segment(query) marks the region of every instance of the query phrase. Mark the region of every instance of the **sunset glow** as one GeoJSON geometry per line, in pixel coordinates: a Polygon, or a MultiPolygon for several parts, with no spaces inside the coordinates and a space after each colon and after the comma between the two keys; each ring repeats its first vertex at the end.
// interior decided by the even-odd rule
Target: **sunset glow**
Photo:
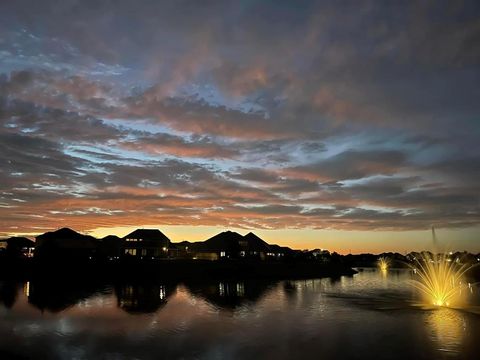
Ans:
{"type": "Polygon", "coordinates": [[[201,1],[182,6],[169,2],[144,3],[121,1],[114,7],[102,2],[74,2],[60,5],[54,1],[37,2],[14,1],[0,10],[0,236],[35,235],[65,226],[97,236],[109,234],[124,235],[133,229],[144,227],[160,228],[175,240],[203,240],[225,229],[260,233],[266,240],[295,248],[325,248],[342,253],[422,250],[426,232],[433,224],[454,249],[478,252],[480,216],[479,67],[474,43],[478,19],[469,5],[419,10],[415,4],[366,4],[359,12],[355,2],[342,6],[327,2],[218,2],[207,7],[201,1]]]}
{"type": "Polygon", "coordinates": [[[0,0],[0,359],[280,359],[476,359],[480,355],[480,30],[480,1],[277,0],[0,0]]]}

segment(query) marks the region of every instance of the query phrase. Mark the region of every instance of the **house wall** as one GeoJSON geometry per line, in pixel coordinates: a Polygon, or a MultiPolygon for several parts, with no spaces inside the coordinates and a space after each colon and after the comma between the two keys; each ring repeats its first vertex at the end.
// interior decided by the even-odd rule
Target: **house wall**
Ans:
{"type": "Polygon", "coordinates": [[[136,244],[132,246],[132,244],[126,243],[124,249],[123,254],[125,255],[129,255],[139,257],[166,257],[168,254],[168,252],[164,250],[164,248],[156,246],[157,247],[151,247],[143,246],[136,244]]]}
{"type": "Polygon", "coordinates": [[[201,260],[212,260],[210,261],[218,260],[220,255],[214,252],[199,252],[195,254],[194,258],[201,260]]]}

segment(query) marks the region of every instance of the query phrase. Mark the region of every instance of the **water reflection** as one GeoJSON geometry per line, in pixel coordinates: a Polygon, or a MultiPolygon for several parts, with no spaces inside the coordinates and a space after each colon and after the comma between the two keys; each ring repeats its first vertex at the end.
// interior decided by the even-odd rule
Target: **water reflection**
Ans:
{"type": "Polygon", "coordinates": [[[63,281],[33,281],[29,282],[23,286],[24,292],[30,304],[42,311],[47,311],[55,313],[63,311],[74,306],[80,302],[87,299],[95,294],[100,294],[105,291],[105,285],[100,284],[62,280],[63,281]]]}
{"type": "Polygon", "coordinates": [[[284,281],[283,284],[283,288],[286,294],[293,294],[297,291],[297,287],[294,281],[284,281]]]}
{"type": "Polygon", "coordinates": [[[18,285],[16,282],[8,281],[3,281],[5,282],[0,282],[0,303],[4,305],[8,309],[12,308],[15,303],[16,299],[17,299],[18,285]]]}
{"type": "MultiPolygon", "coordinates": [[[[43,312],[48,311],[54,313],[62,312],[83,302],[95,295],[109,294],[113,292],[117,300],[117,307],[130,314],[155,313],[168,303],[168,298],[175,294],[178,284],[130,283],[117,284],[112,287],[105,284],[92,284],[83,282],[67,281],[31,281],[22,283],[12,282],[0,282],[0,303],[10,310],[14,305],[21,290],[28,303],[43,312]]],[[[188,291],[196,297],[204,300],[214,307],[233,310],[247,303],[253,304],[261,298],[276,282],[255,281],[219,281],[217,282],[194,282],[184,284],[188,291]]]]}
{"type": "Polygon", "coordinates": [[[378,359],[440,359],[445,357],[476,358],[480,350],[480,317],[474,314],[448,309],[426,310],[412,304],[409,272],[390,269],[386,278],[379,271],[366,269],[353,277],[348,277],[279,282],[234,280],[205,282],[188,282],[184,284],[150,283],[87,284],[78,281],[60,282],[0,283],[0,359],[4,353],[21,355],[40,354],[38,357],[65,359],[124,359],[131,358],[146,359],[167,358],[202,359],[217,358],[240,359],[248,358],[303,359],[371,358],[373,353],[378,359]]]}
{"type": "Polygon", "coordinates": [[[30,283],[31,282],[27,281],[23,284],[23,294],[28,298],[30,295],[30,283]]]}
{"type": "Polygon", "coordinates": [[[340,277],[338,276],[333,276],[335,277],[330,277],[329,279],[330,285],[334,285],[340,283],[342,278],[340,275],[340,277]]]}
{"type": "Polygon", "coordinates": [[[115,287],[115,291],[117,298],[117,303],[118,307],[130,314],[153,313],[157,311],[167,303],[167,298],[173,294],[175,290],[175,286],[169,286],[158,284],[122,284],[115,287]]]}
{"type": "Polygon", "coordinates": [[[464,316],[460,311],[447,308],[439,308],[426,313],[426,323],[430,332],[430,336],[437,346],[437,349],[441,351],[454,354],[459,353],[465,333],[467,329],[467,323],[464,316]]]}
{"type": "Polygon", "coordinates": [[[186,283],[185,286],[190,292],[196,296],[202,298],[215,307],[226,309],[235,309],[247,303],[254,303],[260,299],[269,289],[276,282],[256,281],[251,281],[247,282],[241,281],[220,281],[209,283],[202,282],[186,283]]]}

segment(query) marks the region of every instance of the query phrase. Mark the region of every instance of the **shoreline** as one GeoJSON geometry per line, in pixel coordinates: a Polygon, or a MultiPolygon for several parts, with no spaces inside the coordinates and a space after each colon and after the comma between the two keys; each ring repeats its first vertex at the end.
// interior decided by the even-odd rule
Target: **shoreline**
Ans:
{"type": "Polygon", "coordinates": [[[301,279],[348,276],[355,275],[357,271],[341,263],[326,264],[310,261],[256,261],[234,260],[218,261],[179,259],[174,260],[134,261],[123,260],[115,261],[57,261],[41,262],[29,259],[23,259],[19,261],[0,262],[0,280],[16,279],[21,280],[41,280],[59,278],[92,279],[106,281],[116,281],[120,280],[133,281],[173,281],[206,280],[264,279],[279,280],[297,280],[301,279]]]}

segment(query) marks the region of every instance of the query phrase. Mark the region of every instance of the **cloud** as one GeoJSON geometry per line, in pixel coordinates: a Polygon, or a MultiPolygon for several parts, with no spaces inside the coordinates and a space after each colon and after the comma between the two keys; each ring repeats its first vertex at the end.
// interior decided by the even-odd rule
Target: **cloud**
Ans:
{"type": "Polygon", "coordinates": [[[281,133],[270,127],[270,123],[263,112],[253,111],[246,112],[220,105],[213,105],[202,99],[177,97],[169,98],[157,98],[155,94],[151,95],[148,91],[140,96],[126,99],[127,117],[148,118],[178,130],[191,133],[219,135],[243,139],[266,139],[280,137],[287,137],[286,133],[281,133]]]}
{"type": "Polygon", "coordinates": [[[131,140],[121,141],[120,146],[125,148],[153,154],[167,154],[174,155],[178,157],[209,158],[233,158],[239,155],[237,151],[228,147],[214,142],[208,137],[198,137],[188,140],[182,137],[163,133],[164,134],[158,134],[136,137],[131,140]]]}
{"type": "Polygon", "coordinates": [[[447,227],[479,225],[479,171],[480,157],[479,94],[478,5],[475,1],[441,5],[365,2],[360,9],[355,2],[248,3],[228,2],[194,3],[117,1],[113,8],[109,2],[87,1],[18,1],[0,6],[0,65],[0,213],[3,233],[52,228],[65,221],[80,229],[129,224],[203,224],[251,228],[420,229],[435,223],[447,227]]]}
{"type": "Polygon", "coordinates": [[[319,180],[324,182],[345,180],[352,179],[359,179],[375,175],[386,175],[398,172],[402,166],[406,165],[407,155],[400,151],[388,150],[364,151],[348,150],[331,157],[321,160],[315,163],[288,168],[283,171],[288,175],[295,176],[312,180],[319,180]]]}
{"type": "Polygon", "coordinates": [[[67,72],[39,70],[23,70],[11,72],[8,77],[4,75],[0,80],[0,94],[13,98],[16,100],[54,109],[79,112],[92,116],[108,111],[110,103],[114,101],[114,95],[118,96],[110,84],[106,81],[94,81],[82,75],[70,74],[67,72]]]}

